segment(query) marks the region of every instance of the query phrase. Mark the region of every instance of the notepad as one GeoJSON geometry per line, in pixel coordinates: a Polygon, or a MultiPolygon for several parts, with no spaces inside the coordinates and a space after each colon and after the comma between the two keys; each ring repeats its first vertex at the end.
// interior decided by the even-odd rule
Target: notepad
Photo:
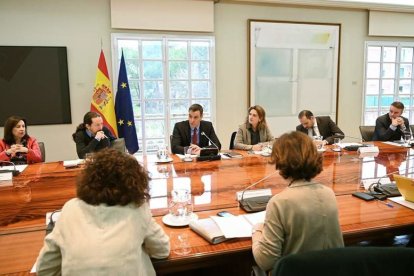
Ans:
{"type": "Polygon", "coordinates": [[[236,216],[228,216],[224,217],[212,216],[211,218],[216,222],[219,227],[225,238],[233,238],[252,237],[252,226],[258,223],[263,223],[265,218],[265,211],[261,212],[255,213],[236,216]]]}

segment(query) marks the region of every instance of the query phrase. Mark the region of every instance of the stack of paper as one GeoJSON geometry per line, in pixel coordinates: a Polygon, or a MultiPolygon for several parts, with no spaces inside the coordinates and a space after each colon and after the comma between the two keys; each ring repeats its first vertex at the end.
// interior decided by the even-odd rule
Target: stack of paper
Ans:
{"type": "Polygon", "coordinates": [[[76,167],[77,166],[85,162],[84,161],[83,159],[78,159],[76,160],[69,160],[63,161],[63,166],[66,168],[76,167]]]}

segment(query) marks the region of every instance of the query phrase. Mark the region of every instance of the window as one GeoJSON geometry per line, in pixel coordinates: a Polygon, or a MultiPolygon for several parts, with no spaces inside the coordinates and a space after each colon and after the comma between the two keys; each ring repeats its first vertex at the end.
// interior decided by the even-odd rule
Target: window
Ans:
{"type": "Polygon", "coordinates": [[[200,103],[204,109],[203,120],[214,121],[215,108],[214,63],[214,37],[147,35],[112,34],[113,51],[114,85],[117,78],[122,50],[124,54],[132,100],[135,120],[141,152],[146,153],[156,151],[161,145],[169,145],[172,132],[175,123],[187,119],[189,106],[194,103],[200,103]]]}
{"type": "Polygon", "coordinates": [[[414,121],[413,96],[414,92],[413,87],[413,55],[414,43],[380,42],[367,42],[365,52],[365,84],[364,89],[363,120],[363,125],[375,125],[376,118],[381,115],[388,112],[390,104],[394,101],[401,101],[405,107],[403,115],[408,118],[410,122],[414,121]]]}

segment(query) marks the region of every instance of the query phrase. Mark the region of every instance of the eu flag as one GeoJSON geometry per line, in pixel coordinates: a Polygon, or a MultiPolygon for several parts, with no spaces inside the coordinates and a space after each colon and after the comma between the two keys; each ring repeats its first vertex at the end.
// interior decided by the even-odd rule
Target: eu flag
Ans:
{"type": "Polygon", "coordinates": [[[125,144],[127,149],[130,154],[133,154],[139,150],[138,140],[136,130],[134,119],[133,109],[132,105],[131,96],[126,70],[124,56],[122,50],[122,55],[120,65],[117,90],[115,101],[115,110],[117,121],[118,136],[125,139],[125,144]]]}

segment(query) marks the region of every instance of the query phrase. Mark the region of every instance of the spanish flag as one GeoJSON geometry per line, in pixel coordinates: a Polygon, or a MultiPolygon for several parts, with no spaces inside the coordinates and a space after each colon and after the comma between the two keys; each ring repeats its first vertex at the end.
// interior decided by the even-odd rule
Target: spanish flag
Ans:
{"type": "Polygon", "coordinates": [[[98,66],[95,84],[91,104],[91,110],[100,114],[103,120],[104,124],[116,137],[118,136],[116,124],[116,119],[114,105],[114,96],[112,92],[111,84],[108,72],[105,57],[102,49],[101,51],[98,66]]]}

